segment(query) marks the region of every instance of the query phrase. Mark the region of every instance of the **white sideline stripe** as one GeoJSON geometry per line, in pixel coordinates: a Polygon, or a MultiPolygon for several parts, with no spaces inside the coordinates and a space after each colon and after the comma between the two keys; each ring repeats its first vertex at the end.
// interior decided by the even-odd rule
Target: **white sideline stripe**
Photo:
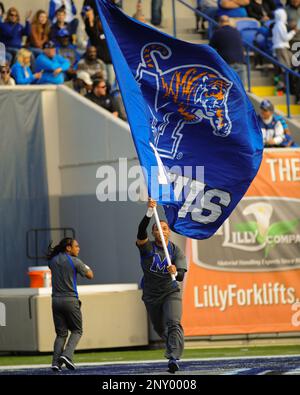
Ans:
{"type": "Polygon", "coordinates": [[[221,375],[235,375],[241,372],[247,371],[252,369],[248,368],[244,368],[242,369],[237,369],[228,371],[224,373],[221,373],[221,375]]]}
{"type": "Polygon", "coordinates": [[[265,374],[270,373],[273,371],[271,370],[265,370],[261,372],[256,374],[257,375],[267,375],[265,374]]]}
{"type": "Polygon", "coordinates": [[[283,373],[283,375],[300,375],[300,368],[295,368],[297,369],[293,369],[289,371],[283,373]]]}
{"type": "MultiPolygon", "coordinates": [[[[206,362],[213,361],[243,360],[264,359],[271,359],[275,358],[279,359],[299,357],[300,359],[300,354],[294,354],[290,355],[284,355],[262,356],[256,356],[234,357],[207,358],[196,358],[182,359],[181,362],[208,361],[206,362]]],[[[93,366],[111,365],[120,364],[140,364],[142,365],[152,363],[156,363],[167,362],[167,359],[158,359],[154,360],[147,360],[139,361],[141,360],[131,361],[114,361],[82,363],[75,363],[76,367],[93,366]]],[[[51,364],[41,364],[39,365],[18,365],[0,366],[0,370],[13,370],[28,369],[37,368],[35,369],[51,367],[51,364]]]]}

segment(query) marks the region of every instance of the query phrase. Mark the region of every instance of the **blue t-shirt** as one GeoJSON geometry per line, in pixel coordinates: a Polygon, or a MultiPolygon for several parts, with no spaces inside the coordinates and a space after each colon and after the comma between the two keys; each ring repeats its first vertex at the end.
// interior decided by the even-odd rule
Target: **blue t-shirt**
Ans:
{"type": "Polygon", "coordinates": [[[224,15],[235,18],[242,17],[247,17],[247,12],[245,7],[242,7],[231,9],[224,8],[220,5],[221,1],[222,0],[218,0],[218,11],[217,15],[219,16],[224,15]]]}

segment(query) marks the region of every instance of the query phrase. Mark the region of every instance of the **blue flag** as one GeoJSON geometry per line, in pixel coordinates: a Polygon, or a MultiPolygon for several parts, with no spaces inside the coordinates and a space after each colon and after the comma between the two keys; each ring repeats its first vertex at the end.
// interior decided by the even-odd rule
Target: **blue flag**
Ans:
{"type": "Polygon", "coordinates": [[[259,169],[262,157],[263,145],[261,133],[255,112],[237,75],[215,51],[207,45],[196,45],[176,39],[129,17],[109,0],[96,0],[104,31],[111,54],[137,153],[146,178],[149,195],[163,205],[168,222],[173,231],[192,238],[205,239],[213,235],[231,213],[245,193],[259,169]]]}

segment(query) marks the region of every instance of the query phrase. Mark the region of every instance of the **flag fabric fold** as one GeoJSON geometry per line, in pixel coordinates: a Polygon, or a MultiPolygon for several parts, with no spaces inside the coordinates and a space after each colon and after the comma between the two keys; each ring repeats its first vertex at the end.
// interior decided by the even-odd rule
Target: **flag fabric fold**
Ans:
{"type": "Polygon", "coordinates": [[[178,40],[128,16],[109,0],[96,0],[99,13],[112,58],[136,149],[146,179],[149,195],[163,205],[168,222],[173,231],[192,238],[203,239],[212,236],[231,213],[245,193],[258,171],[262,158],[263,145],[261,133],[254,109],[237,75],[215,51],[207,45],[198,45],[178,40]],[[167,177],[161,177],[162,164],[167,177]],[[162,178],[167,180],[164,185],[160,185],[162,178]]]}

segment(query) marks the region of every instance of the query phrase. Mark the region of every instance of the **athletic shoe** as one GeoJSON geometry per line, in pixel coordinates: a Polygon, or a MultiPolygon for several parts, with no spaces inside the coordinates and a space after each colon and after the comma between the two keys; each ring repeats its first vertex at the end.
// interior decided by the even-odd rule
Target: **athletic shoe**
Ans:
{"type": "Polygon", "coordinates": [[[59,362],[62,364],[66,364],[64,365],[68,368],[67,369],[71,370],[75,370],[76,368],[72,361],[67,357],[62,355],[61,357],[60,355],[59,362]]]}
{"type": "Polygon", "coordinates": [[[52,365],[51,368],[53,372],[61,372],[62,370],[61,366],[57,365],[52,365]]]}
{"type": "Polygon", "coordinates": [[[177,371],[179,370],[179,366],[176,360],[177,359],[171,358],[168,363],[168,372],[173,374],[177,371]]]}

